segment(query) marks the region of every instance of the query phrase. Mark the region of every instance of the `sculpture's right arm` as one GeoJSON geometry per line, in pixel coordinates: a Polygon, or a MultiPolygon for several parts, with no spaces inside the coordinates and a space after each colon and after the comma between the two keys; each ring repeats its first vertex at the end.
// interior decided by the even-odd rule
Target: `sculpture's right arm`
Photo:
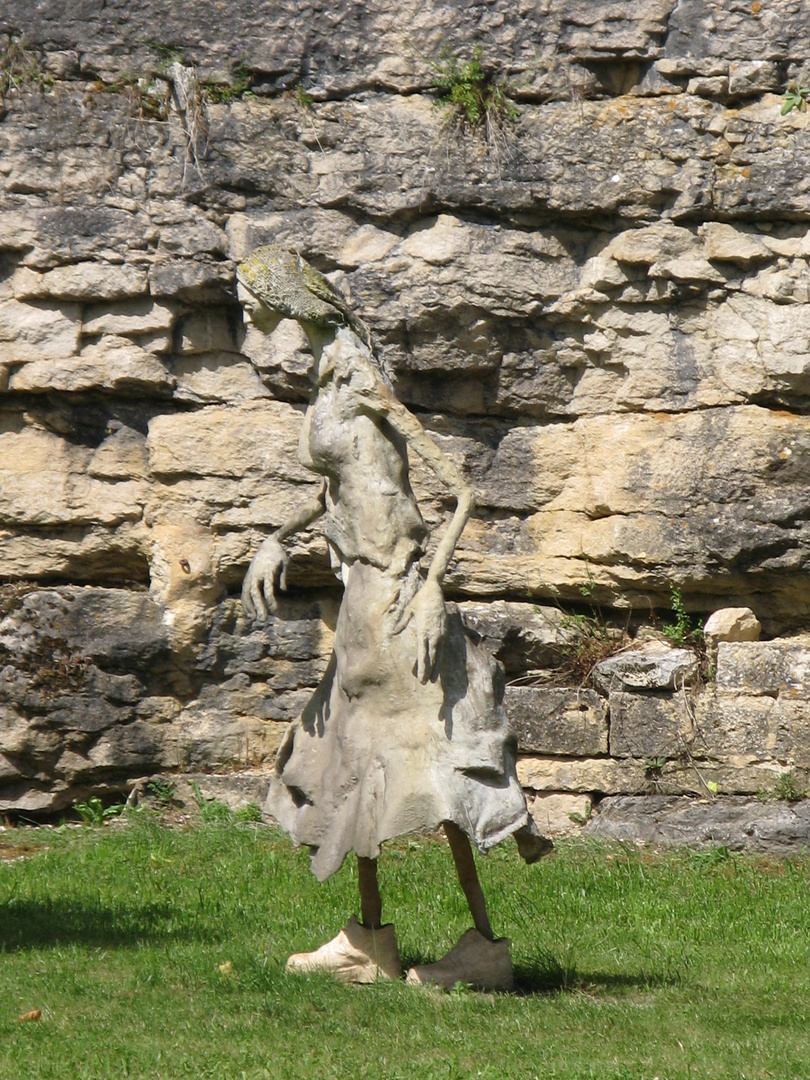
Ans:
{"type": "Polygon", "coordinates": [[[266,620],[268,612],[275,614],[277,610],[276,589],[286,590],[287,556],[281,543],[296,532],[309,526],[325,513],[326,482],[325,481],[318,496],[305,505],[272,535],[261,544],[248,569],[242,586],[242,603],[245,614],[252,620],[266,620]]]}

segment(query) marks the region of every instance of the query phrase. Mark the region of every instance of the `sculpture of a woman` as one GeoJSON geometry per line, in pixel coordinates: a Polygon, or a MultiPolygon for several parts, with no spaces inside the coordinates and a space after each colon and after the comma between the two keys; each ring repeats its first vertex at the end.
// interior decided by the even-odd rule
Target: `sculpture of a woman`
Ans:
{"type": "Polygon", "coordinates": [[[451,986],[459,981],[490,989],[509,989],[513,980],[507,940],[494,941],[469,840],[483,852],[513,834],[522,855],[532,862],[552,846],[537,834],[515,773],[515,746],[502,705],[502,677],[497,663],[470,637],[454,607],[445,603],[441,583],[473,505],[472,494],[456,469],[397,398],[372,349],[369,331],[348,307],[344,298],[300,256],[276,244],[256,249],[237,269],[239,297],[255,325],[269,333],[283,317],[297,319],[308,337],[313,359],[310,374],[313,389],[299,444],[300,461],[325,479],[319,495],[261,545],[246,574],[242,595],[245,614],[257,620],[276,610],[276,590],[285,588],[286,556],[282,541],[319,519],[344,590],[329,667],[303,714],[292,723],[278,752],[266,809],[297,842],[311,847],[313,872],[321,881],[335,872],[351,850],[358,857],[361,919],[351,918],[339,935],[313,952],[289,957],[288,971],[328,970],[346,981],[364,982],[402,974],[393,925],[383,925],[376,861],[384,841],[403,834],[444,828],[475,925],[439,963],[411,968],[407,980],[451,986]],[[455,511],[426,571],[420,570],[428,533],[409,482],[408,450],[419,455],[456,497],[455,511]]]}

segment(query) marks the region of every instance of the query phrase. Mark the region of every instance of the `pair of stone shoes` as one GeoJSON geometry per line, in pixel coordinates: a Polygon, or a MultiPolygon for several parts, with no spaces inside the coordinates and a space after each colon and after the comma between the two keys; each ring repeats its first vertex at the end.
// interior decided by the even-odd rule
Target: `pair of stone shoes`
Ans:
{"type": "MultiPolygon", "coordinates": [[[[402,967],[393,924],[387,924],[377,929],[366,928],[353,916],[335,938],[310,953],[293,954],[287,961],[286,970],[293,973],[328,972],[342,982],[365,984],[381,979],[397,979],[402,977],[402,967]]],[[[422,985],[451,989],[459,983],[487,991],[512,991],[514,984],[508,939],[490,941],[474,929],[468,929],[456,945],[437,963],[414,966],[407,972],[406,982],[410,985],[422,985]]]]}

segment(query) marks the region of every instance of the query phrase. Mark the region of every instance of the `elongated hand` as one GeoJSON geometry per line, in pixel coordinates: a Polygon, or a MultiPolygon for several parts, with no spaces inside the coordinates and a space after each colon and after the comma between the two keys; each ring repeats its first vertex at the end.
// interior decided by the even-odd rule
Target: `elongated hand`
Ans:
{"type": "Polygon", "coordinates": [[[447,627],[447,616],[441,586],[434,579],[428,579],[422,586],[407,606],[397,627],[397,631],[404,629],[410,621],[414,620],[417,643],[417,652],[415,664],[415,673],[420,682],[424,684],[434,676],[440,649],[447,627]]]}
{"type": "Polygon", "coordinates": [[[266,620],[269,612],[275,614],[277,610],[276,593],[278,589],[286,591],[286,578],[287,556],[281,544],[272,537],[264,541],[258,550],[249,567],[244,580],[242,590],[242,603],[245,614],[253,621],[266,620]]]}

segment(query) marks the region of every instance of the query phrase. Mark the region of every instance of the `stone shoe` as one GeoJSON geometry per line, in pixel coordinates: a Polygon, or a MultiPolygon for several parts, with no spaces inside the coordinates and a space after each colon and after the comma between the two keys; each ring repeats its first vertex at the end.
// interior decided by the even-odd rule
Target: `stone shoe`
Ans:
{"type": "Polygon", "coordinates": [[[328,972],[342,982],[364,984],[373,982],[380,978],[398,979],[402,976],[402,968],[393,925],[387,924],[378,929],[369,929],[361,924],[353,915],[336,937],[312,952],[291,955],[286,962],[285,971],[304,974],[316,971],[328,972]]]}
{"type": "Polygon", "coordinates": [[[475,929],[471,928],[464,933],[455,947],[436,963],[415,966],[408,971],[406,982],[411,985],[432,985],[451,990],[457,983],[471,985],[478,990],[499,991],[510,991],[515,988],[508,940],[504,938],[494,941],[489,941],[475,929]]]}

